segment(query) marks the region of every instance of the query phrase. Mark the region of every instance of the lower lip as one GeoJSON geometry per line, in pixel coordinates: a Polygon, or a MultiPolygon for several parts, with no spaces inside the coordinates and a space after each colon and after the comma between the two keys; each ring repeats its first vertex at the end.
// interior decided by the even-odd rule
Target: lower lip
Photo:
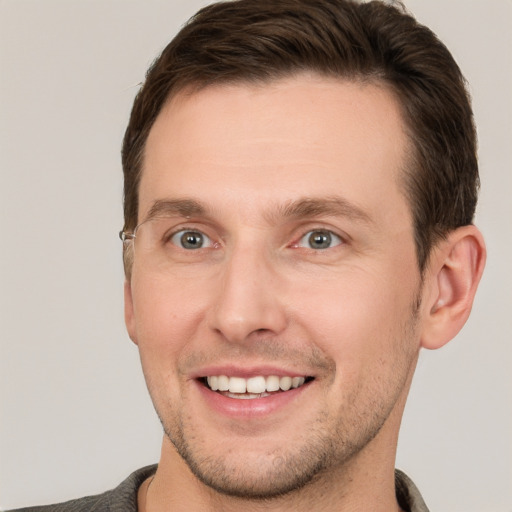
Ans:
{"type": "Polygon", "coordinates": [[[285,392],[278,392],[262,398],[244,399],[231,398],[211,390],[199,381],[195,381],[203,398],[209,406],[217,412],[229,417],[248,418],[262,417],[273,413],[285,407],[294,401],[308,389],[313,382],[309,382],[297,388],[291,389],[285,392]]]}

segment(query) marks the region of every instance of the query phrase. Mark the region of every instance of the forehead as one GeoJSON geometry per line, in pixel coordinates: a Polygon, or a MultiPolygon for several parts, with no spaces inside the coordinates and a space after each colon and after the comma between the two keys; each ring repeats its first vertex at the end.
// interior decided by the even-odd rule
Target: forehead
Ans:
{"type": "Polygon", "coordinates": [[[166,104],[153,126],[147,139],[140,190],[140,219],[156,199],[188,197],[208,202],[219,200],[219,207],[228,208],[258,209],[308,196],[317,197],[338,194],[380,216],[398,200],[402,207],[406,205],[399,184],[407,153],[407,141],[398,103],[393,95],[383,84],[346,81],[304,74],[264,84],[245,84],[213,86],[191,93],[179,93],[166,104]],[[385,196],[388,200],[387,207],[382,200],[385,196]]]}

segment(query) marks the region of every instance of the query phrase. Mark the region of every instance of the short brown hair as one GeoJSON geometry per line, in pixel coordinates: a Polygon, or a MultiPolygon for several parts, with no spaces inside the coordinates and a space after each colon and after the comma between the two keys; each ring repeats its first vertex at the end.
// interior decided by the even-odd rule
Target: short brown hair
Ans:
{"type": "Polygon", "coordinates": [[[406,130],[412,147],[411,157],[403,177],[404,191],[412,211],[418,263],[421,272],[426,267],[431,247],[451,230],[472,223],[479,184],[476,150],[476,134],[470,102],[463,75],[450,53],[432,31],[417,22],[401,4],[390,5],[379,1],[362,3],[351,0],[235,0],[212,4],[199,11],[167,46],[148,70],[145,82],[136,97],[122,147],[125,230],[134,230],[138,215],[138,191],[143,165],[145,145],[150,129],[166,101],[184,89],[198,90],[211,84],[265,82],[304,71],[311,71],[325,76],[356,80],[373,80],[388,86],[399,100],[406,130]]]}

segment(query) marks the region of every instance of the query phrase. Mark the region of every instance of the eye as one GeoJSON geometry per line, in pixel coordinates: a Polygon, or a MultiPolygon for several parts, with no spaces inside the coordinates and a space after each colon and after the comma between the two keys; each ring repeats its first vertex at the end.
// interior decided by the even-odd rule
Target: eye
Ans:
{"type": "Polygon", "coordinates": [[[301,238],[297,244],[298,247],[305,247],[310,249],[321,250],[328,249],[339,245],[343,243],[342,239],[338,236],[328,230],[313,230],[308,232],[301,238]]]}
{"type": "Polygon", "coordinates": [[[171,243],[181,248],[188,250],[197,250],[197,249],[213,247],[214,244],[208,236],[198,231],[190,230],[180,230],[172,235],[170,239],[171,243]]]}

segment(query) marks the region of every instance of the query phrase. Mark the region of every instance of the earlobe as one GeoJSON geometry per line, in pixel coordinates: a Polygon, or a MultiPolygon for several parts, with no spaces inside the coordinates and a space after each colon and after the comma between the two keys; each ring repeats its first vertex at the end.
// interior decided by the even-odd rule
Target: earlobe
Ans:
{"type": "Polygon", "coordinates": [[[136,344],[138,344],[136,335],[135,320],[133,301],[132,295],[131,284],[130,280],[126,278],[124,285],[124,309],[125,323],[130,339],[136,344]]]}
{"type": "Polygon", "coordinates": [[[477,287],[485,265],[486,253],[485,244],[479,230],[474,225],[459,228],[450,233],[447,238],[433,250],[429,272],[430,291],[424,317],[421,341],[422,348],[435,349],[442,347],[458,333],[465,323],[470,313],[477,287]]]}

